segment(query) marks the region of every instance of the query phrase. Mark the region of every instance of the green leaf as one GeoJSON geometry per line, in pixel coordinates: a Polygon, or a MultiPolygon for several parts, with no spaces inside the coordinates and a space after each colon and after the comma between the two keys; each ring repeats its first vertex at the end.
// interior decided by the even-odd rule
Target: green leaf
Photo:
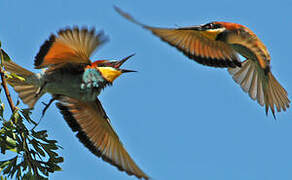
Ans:
{"type": "Polygon", "coordinates": [[[39,144],[33,143],[32,144],[34,148],[41,156],[45,157],[45,152],[37,145],[39,144]]]}
{"type": "Polygon", "coordinates": [[[0,161],[0,171],[6,167],[10,162],[10,160],[5,160],[7,161],[0,161]]]}
{"type": "Polygon", "coordinates": [[[53,163],[52,168],[51,170],[54,172],[55,171],[62,171],[62,168],[55,164],[54,165],[53,163]]]}
{"type": "Polygon", "coordinates": [[[18,111],[16,111],[18,110],[14,111],[10,119],[12,122],[18,124],[18,120],[20,119],[21,121],[21,117],[18,111]]]}
{"type": "Polygon", "coordinates": [[[22,161],[21,164],[22,166],[24,171],[27,169],[28,165],[28,161],[22,161]]]}
{"type": "Polygon", "coordinates": [[[9,162],[5,169],[3,170],[3,174],[8,174],[9,173],[11,169],[13,164],[12,165],[11,161],[11,160],[7,162],[9,162]]]}
{"type": "Polygon", "coordinates": [[[55,163],[59,163],[64,162],[64,158],[62,157],[57,157],[59,158],[55,158],[54,161],[55,163]]]}
{"type": "MultiPolygon", "coordinates": [[[[37,125],[37,123],[30,118],[31,113],[31,109],[22,109],[21,112],[23,116],[30,124],[37,125]]],[[[32,129],[32,134],[34,132],[32,129]]]]}
{"type": "Polygon", "coordinates": [[[2,176],[0,178],[2,180],[7,180],[7,178],[2,176]]]}
{"type": "Polygon", "coordinates": [[[56,140],[52,140],[44,139],[44,141],[50,144],[56,144],[58,142],[56,140]]]}
{"type": "Polygon", "coordinates": [[[5,140],[6,147],[4,147],[8,150],[15,152],[17,152],[17,147],[16,149],[17,142],[13,139],[8,136],[6,136],[6,142],[5,140]]]}
{"type": "Polygon", "coordinates": [[[1,50],[2,55],[1,58],[3,57],[3,60],[6,61],[11,61],[11,59],[6,52],[2,49],[1,50]]]}
{"type": "MultiPolygon", "coordinates": [[[[8,150],[14,151],[16,155],[14,159],[4,161],[0,161],[0,178],[2,174],[4,178],[9,177],[16,179],[38,180],[47,179],[50,173],[62,170],[59,164],[64,161],[63,157],[59,156],[56,150],[61,148],[57,143],[57,141],[48,139],[48,133],[46,130],[42,130],[38,131],[34,129],[29,129],[25,126],[29,123],[36,124],[31,118],[31,109],[17,109],[11,116],[10,120],[6,121],[7,120],[2,121],[0,132],[0,144],[1,152],[8,150]],[[35,170],[36,170],[42,175],[38,176],[36,175],[35,170]]],[[[2,116],[6,116],[6,113],[4,113],[4,106],[0,98],[0,121],[2,116]]],[[[2,53],[3,58],[3,52],[0,48],[0,53],[2,53]]],[[[15,79],[14,75],[10,76],[15,79]]]]}
{"type": "Polygon", "coordinates": [[[39,169],[44,175],[48,176],[48,171],[50,171],[51,172],[49,168],[45,168],[40,166],[39,169]]]}
{"type": "Polygon", "coordinates": [[[14,105],[17,106],[20,104],[20,101],[18,97],[16,104],[14,105]]]}
{"type": "MultiPolygon", "coordinates": [[[[38,178],[31,173],[31,171],[28,172],[26,174],[24,174],[24,176],[22,177],[22,180],[38,180],[38,178]]],[[[41,179],[39,178],[39,179],[41,179]]]]}
{"type": "Polygon", "coordinates": [[[14,73],[10,73],[11,76],[20,80],[21,81],[25,81],[25,78],[22,77],[14,73]]]}
{"type": "Polygon", "coordinates": [[[1,102],[0,107],[0,115],[3,119],[3,114],[5,106],[4,103],[1,102]]]}
{"type": "Polygon", "coordinates": [[[9,176],[7,176],[12,178],[17,169],[16,165],[17,159],[17,157],[15,157],[11,162],[12,166],[12,170],[9,172],[9,176]]]}
{"type": "Polygon", "coordinates": [[[43,146],[44,149],[48,154],[51,158],[59,156],[58,155],[56,152],[52,151],[50,147],[48,146],[43,146]]]}
{"type": "Polygon", "coordinates": [[[19,167],[18,165],[18,170],[16,176],[17,177],[21,177],[21,173],[22,175],[21,170],[20,165],[19,167]]]}
{"type": "Polygon", "coordinates": [[[16,142],[16,141],[8,136],[6,138],[6,142],[10,145],[14,147],[15,147],[17,143],[16,142]]]}
{"type": "Polygon", "coordinates": [[[15,129],[14,125],[12,121],[7,121],[3,122],[3,125],[7,131],[8,130],[15,129]]]}
{"type": "Polygon", "coordinates": [[[43,131],[39,131],[35,132],[37,131],[32,131],[32,136],[37,137],[35,138],[41,139],[45,137],[47,137],[47,131],[45,130],[41,130],[43,131]]]}

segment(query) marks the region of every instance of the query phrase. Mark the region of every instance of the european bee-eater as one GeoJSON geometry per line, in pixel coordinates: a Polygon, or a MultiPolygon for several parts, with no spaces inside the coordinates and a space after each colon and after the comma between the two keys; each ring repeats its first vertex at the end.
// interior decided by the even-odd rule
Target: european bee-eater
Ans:
{"type": "Polygon", "coordinates": [[[265,110],[267,115],[270,108],[275,118],[275,106],[278,112],[285,111],[289,107],[290,101],[287,92],[279,83],[272,74],[270,64],[271,57],[266,47],[256,35],[247,27],[239,24],[227,22],[213,22],[202,25],[177,28],[158,28],[145,25],[135,20],[134,18],[117,7],[115,7],[116,11],[125,18],[132,22],[141,26],[146,29],[150,30],[153,34],[159,37],[164,41],[173,46],[190,58],[201,64],[214,67],[226,67],[233,78],[250,97],[258,102],[261,106],[265,106],[265,110]],[[247,59],[241,63],[238,53],[247,59]]]}
{"type": "Polygon", "coordinates": [[[77,27],[64,29],[59,31],[57,36],[53,35],[43,44],[35,58],[34,64],[36,69],[47,68],[41,73],[34,73],[23,68],[11,61],[5,62],[4,66],[7,71],[16,74],[25,80],[14,77],[8,79],[8,83],[12,86],[24,103],[33,108],[38,99],[45,93],[49,93],[58,101],[57,106],[70,127],[75,132],[77,132],[77,136],[83,145],[87,147],[91,152],[105,161],[117,167],[119,170],[124,171],[130,175],[134,175],[138,178],[150,179],[138,166],[137,166],[121,143],[118,136],[112,127],[110,121],[97,97],[103,88],[112,84],[114,80],[122,74],[128,72],[135,72],[131,70],[121,69],[120,67],[125,61],[129,59],[132,55],[120,61],[112,60],[101,60],[91,63],[90,58],[91,54],[99,47],[107,41],[106,37],[102,32],[97,34],[94,29],[90,30],[86,28],[81,29],[77,27]]]}

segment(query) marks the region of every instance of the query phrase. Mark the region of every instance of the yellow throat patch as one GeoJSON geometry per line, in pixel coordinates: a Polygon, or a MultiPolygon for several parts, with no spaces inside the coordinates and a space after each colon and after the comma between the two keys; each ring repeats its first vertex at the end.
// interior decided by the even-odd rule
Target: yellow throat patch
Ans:
{"type": "Polygon", "coordinates": [[[199,32],[204,36],[211,40],[215,40],[218,34],[224,31],[225,29],[226,28],[222,28],[218,29],[214,29],[214,30],[212,29],[204,31],[199,32]]]}
{"type": "Polygon", "coordinates": [[[108,81],[112,83],[116,78],[122,74],[122,72],[121,71],[111,67],[97,67],[97,68],[100,72],[103,77],[108,81]]]}

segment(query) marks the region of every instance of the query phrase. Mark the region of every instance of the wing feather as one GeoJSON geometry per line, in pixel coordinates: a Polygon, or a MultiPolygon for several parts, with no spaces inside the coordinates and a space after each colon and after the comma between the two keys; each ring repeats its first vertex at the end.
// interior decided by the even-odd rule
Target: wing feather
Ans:
{"type": "Polygon", "coordinates": [[[110,122],[98,99],[94,102],[83,102],[72,98],[61,96],[57,105],[64,117],[64,118],[72,129],[73,131],[77,131],[77,136],[82,143],[93,153],[107,162],[117,167],[119,170],[127,172],[130,175],[134,175],[139,178],[150,179],[135,163],[128,153],[124,148],[117,135],[111,126],[110,122]]]}
{"type": "Polygon", "coordinates": [[[167,43],[176,48],[188,57],[193,60],[201,64],[209,66],[218,67],[236,67],[241,65],[239,58],[236,53],[229,44],[222,41],[218,41],[209,37],[213,37],[205,31],[199,31],[198,29],[190,27],[184,28],[161,28],[151,27],[143,24],[135,20],[132,16],[127,13],[123,12],[122,10],[115,6],[116,11],[122,16],[132,22],[141,26],[146,29],[150,30],[153,34],[157,36],[163,41],[167,43]],[[190,40],[191,42],[187,41],[190,40]]]}
{"type": "Polygon", "coordinates": [[[104,33],[102,32],[96,34],[94,29],[90,30],[86,28],[80,29],[77,27],[73,28],[69,28],[59,31],[57,36],[53,35],[42,45],[37,55],[36,55],[34,64],[36,69],[43,68],[53,66],[61,64],[73,63],[82,64],[90,64],[90,57],[94,51],[108,40],[104,33]]]}
{"type": "Polygon", "coordinates": [[[240,85],[245,92],[247,92],[252,99],[257,101],[260,105],[265,107],[266,114],[268,114],[269,109],[270,109],[275,119],[275,108],[278,112],[285,111],[289,107],[290,101],[287,93],[284,88],[283,88],[272,74],[271,72],[265,73],[265,71],[261,68],[259,63],[253,60],[247,59],[242,63],[242,67],[230,68],[228,70],[231,75],[236,82],[240,85]]]}

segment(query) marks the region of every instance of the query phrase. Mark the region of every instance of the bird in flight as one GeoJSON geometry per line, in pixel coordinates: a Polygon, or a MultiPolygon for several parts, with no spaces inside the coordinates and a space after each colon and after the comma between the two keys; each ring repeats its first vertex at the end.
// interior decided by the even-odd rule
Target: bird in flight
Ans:
{"type": "Polygon", "coordinates": [[[106,42],[108,38],[101,32],[96,34],[95,29],[81,28],[76,27],[72,28],[67,28],[59,31],[57,35],[51,35],[49,39],[44,42],[35,58],[34,64],[36,69],[46,68],[42,73],[34,73],[18,65],[12,61],[5,61],[4,66],[7,71],[23,78],[14,77],[7,79],[8,83],[12,86],[24,103],[33,108],[38,99],[45,93],[50,93],[53,97],[53,99],[58,100],[57,106],[66,121],[70,127],[76,134],[81,143],[94,154],[114,166],[130,175],[134,175],[138,178],[149,179],[149,177],[139,168],[123,146],[118,136],[112,127],[110,120],[97,97],[106,86],[111,85],[116,78],[125,73],[135,71],[120,68],[122,64],[128,60],[132,55],[120,60],[99,60],[92,63],[90,57],[94,51],[106,42]]]}
{"type": "Polygon", "coordinates": [[[290,101],[286,91],[276,79],[272,73],[270,63],[271,57],[266,47],[258,37],[247,27],[239,24],[227,22],[213,22],[197,26],[174,28],[158,28],[145,25],[137,21],[129,14],[123,11],[119,8],[115,6],[115,10],[122,16],[128,20],[149,30],[163,41],[176,48],[189,58],[203,65],[214,67],[228,68],[228,71],[231,75],[236,83],[238,83],[245,92],[247,92],[252,99],[257,101],[261,106],[265,106],[266,116],[270,108],[275,119],[275,107],[278,112],[285,111],[289,107],[290,101]],[[247,59],[241,62],[238,54],[247,59]]]}

